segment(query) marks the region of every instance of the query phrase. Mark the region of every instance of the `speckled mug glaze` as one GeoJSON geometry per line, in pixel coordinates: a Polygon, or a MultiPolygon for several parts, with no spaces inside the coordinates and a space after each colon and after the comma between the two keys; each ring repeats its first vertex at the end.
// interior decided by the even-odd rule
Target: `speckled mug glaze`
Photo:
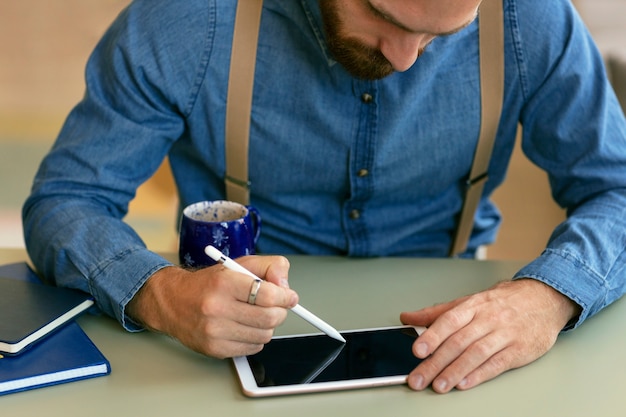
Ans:
{"type": "Polygon", "coordinates": [[[204,248],[210,244],[232,259],[255,253],[255,247],[259,237],[261,228],[261,217],[257,209],[251,206],[246,206],[230,201],[219,200],[217,201],[203,201],[187,206],[182,212],[179,240],[179,258],[181,265],[190,268],[200,268],[216,264],[215,262],[205,254],[204,248]]]}

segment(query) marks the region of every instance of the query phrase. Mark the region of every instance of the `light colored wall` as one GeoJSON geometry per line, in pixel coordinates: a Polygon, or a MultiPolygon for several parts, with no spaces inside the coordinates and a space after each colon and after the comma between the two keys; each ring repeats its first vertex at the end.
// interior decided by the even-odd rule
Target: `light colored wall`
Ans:
{"type": "Polygon", "coordinates": [[[565,213],[551,198],[547,175],[535,166],[522,154],[519,137],[513,154],[506,181],[494,194],[493,199],[501,210],[503,217],[502,225],[496,243],[488,247],[487,254],[489,259],[531,259],[539,255],[543,249],[552,231],[565,217],[565,213]]]}
{"type": "MultiPolygon", "coordinates": [[[[112,20],[130,0],[0,0],[0,246],[23,247],[20,213],[21,206],[27,195],[39,162],[52,143],[69,111],[80,99],[84,90],[83,71],[89,54],[112,20]]],[[[132,203],[128,220],[154,250],[171,250],[175,248],[175,203],[168,169],[162,169],[156,177],[138,190],[138,196],[132,203]]]]}

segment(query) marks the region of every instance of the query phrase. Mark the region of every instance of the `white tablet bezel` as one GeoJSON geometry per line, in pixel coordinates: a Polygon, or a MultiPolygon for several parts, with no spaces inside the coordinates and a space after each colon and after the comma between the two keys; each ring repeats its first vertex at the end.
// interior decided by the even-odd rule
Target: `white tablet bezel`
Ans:
{"type": "MultiPolygon", "coordinates": [[[[406,384],[407,375],[359,379],[339,381],[289,385],[282,386],[262,387],[258,386],[245,356],[241,356],[232,358],[244,395],[251,397],[260,397],[284,395],[344,390],[406,384]]],[[[397,325],[399,326],[395,326],[355,329],[341,332],[342,334],[347,333],[393,329],[402,328],[414,328],[419,336],[426,329],[422,327],[397,325]]],[[[303,334],[279,336],[274,338],[277,339],[318,335],[321,333],[312,333],[310,334],[303,334]]]]}

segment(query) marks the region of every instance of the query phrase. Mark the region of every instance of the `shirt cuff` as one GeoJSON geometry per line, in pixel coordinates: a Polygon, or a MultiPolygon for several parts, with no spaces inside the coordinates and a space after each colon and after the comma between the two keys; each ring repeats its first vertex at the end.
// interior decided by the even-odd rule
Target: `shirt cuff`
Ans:
{"type": "Polygon", "coordinates": [[[131,319],[125,312],[127,305],[149,278],[160,269],[174,265],[155,253],[144,248],[140,248],[123,252],[108,262],[92,280],[91,292],[97,300],[98,305],[104,312],[117,319],[126,330],[134,332],[143,330],[142,326],[131,319]]]}
{"type": "Polygon", "coordinates": [[[607,294],[606,282],[583,261],[569,252],[546,249],[540,257],[524,267],[514,275],[513,279],[531,278],[543,282],[569,298],[580,306],[582,310],[578,318],[571,321],[563,330],[570,330],[576,328],[587,318],[596,313],[601,309],[607,294]]]}

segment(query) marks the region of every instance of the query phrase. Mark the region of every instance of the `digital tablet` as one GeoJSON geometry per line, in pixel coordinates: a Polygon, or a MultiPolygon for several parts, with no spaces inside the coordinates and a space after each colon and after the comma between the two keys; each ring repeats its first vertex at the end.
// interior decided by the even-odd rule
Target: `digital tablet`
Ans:
{"type": "Polygon", "coordinates": [[[232,358],[245,396],[258,397],[351,389],[404,384],[408,374],[421,362],[412,354],[412,345],[425,328],[408,326],[396,326],[390,327],[354,330],[341,332],[348,343],[343,343],[323,334],[292,335],[275,337],[258,354],[232,358]]]}

